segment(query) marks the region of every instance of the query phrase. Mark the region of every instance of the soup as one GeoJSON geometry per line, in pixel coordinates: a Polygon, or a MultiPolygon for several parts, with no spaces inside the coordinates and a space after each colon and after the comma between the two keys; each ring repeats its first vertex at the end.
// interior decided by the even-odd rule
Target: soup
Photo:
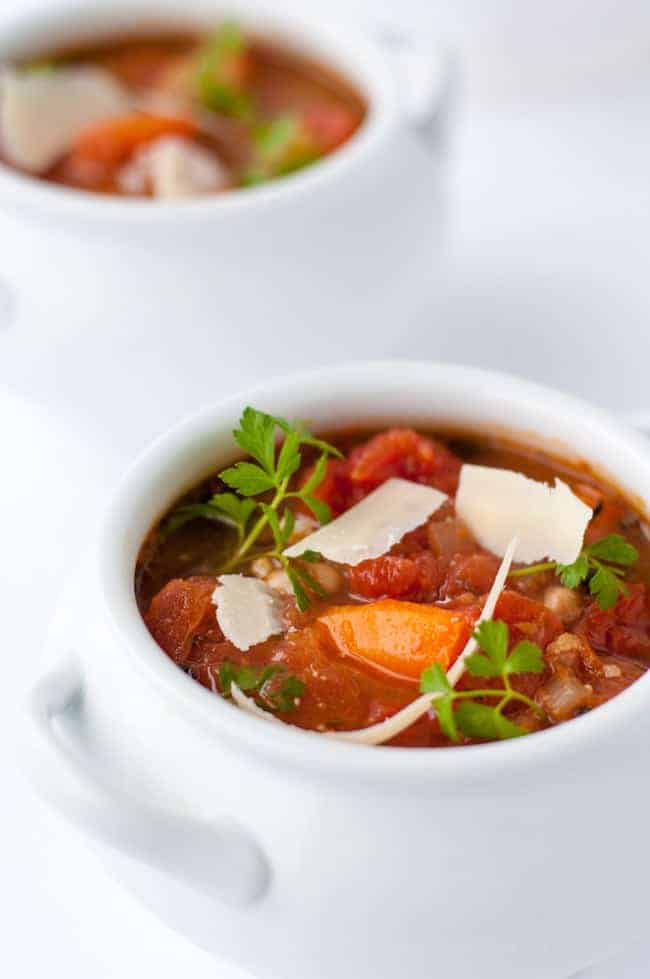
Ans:
{"type": "Polygon", "coordinates": [[[308,167],[345,144],[360,126],[366,113],[365,100],[352,84],[333,69],[270,38],[250,34],[234,22],[224,22],[210,34],[156,32],[46,53],[27,62],[6,67],[1,84],[0,117],[0,158],[6,164],[50,182],[86,191],[127,197],[182,198],[261,184],[308,167]]]}
{"type": "Polygon", "coordinates": [[[137,561],[135,588],[138,605],[152,636],[176,665],[217,695],[234,700],[242,709],[342,740],[415,747],[444,747],[522,736],[568,721],[605,703],[643,675],[650,660],[650,548],[643,516],[620,492],[583,464],[555,457],[499,434],[417,431],[407,428],[339,433],[324,442],[303,428],[247,407],[234,440],[247,457],[208,478],[180,499],[149,533],[137,561]]]}

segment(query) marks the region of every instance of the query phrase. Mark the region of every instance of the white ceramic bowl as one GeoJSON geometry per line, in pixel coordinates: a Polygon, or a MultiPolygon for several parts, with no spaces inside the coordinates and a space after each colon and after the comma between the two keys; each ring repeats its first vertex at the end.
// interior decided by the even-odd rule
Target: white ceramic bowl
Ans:
{"type": "Polygon", "coordinates": [[[648,507],[650,458],[643,438],[578,400],[509,376],[445,364],[390,362],[342,367],[280,379],[192,416],[153,444],[124,477],[66,614],[49,644],[52,666],[30,699],[31,739],[25,754],[38,788],[87,832],[125,856],[112,858],[113,872],[165,920],[195,941],[258,975],[294,979],[390,979],[403,975],[449,974],[461,979],[561,979],[645,931],[645,897],[650,861],[644,841],[649,812],[647,760],[650,719],[650,677],[645,677],[602,708],[554,729],[510,742],[451,750],[425,750],[343,745],[288,726],[269,726],[212,694],[178,669],[155,644],[137,612],[133,586],[134,567],[140,543],[152,523],[184,489],[232,456],[231,430],[246,402],[283,415],[310,418],[317,430],[362,423],[458,424],[490,430],[504,427],[540,444],[585,458],[648,507]]]}
{"type": "Polygon", "coordinates": [[[440,94],[439,56],[405,43],[385,43],[351,29],[269,13],[263,1],[168,0],[93,0],[32,15],[9,17],[0,33],[0,63],[70,41],[104,37],[151,22],[210,27],[225,13],[260,32],[274,34],[341,70],[368,99],[368,117],[346,146],[298,174],[258,187],[181,202],[157,202],[93,195],[32,179],[0,165],[0,207],[13,216],[12,248],[2,273],[27,294],[37,286],[50,311],[48,324],[58,311],[62,324],[74,320],[124,336],[143,331],[155,338],[167,331],[196,347],[198,365],[207,358],[213,372],[225,343],[250,363],[284,365],[300,361],[300,351],[313,356],[313,336],[320,336],[321,361],[340,359],[342,342],[347,356],[357,352],[351,323],[358,317],[372,315],[378,333],[393,336],[421,301],[436,258],[438,169],[435,140],[440,94]]]}

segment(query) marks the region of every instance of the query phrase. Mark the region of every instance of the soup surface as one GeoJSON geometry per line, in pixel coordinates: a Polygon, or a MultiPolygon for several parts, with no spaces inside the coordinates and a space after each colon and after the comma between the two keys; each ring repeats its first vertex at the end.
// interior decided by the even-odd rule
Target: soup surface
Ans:
{"type": "MultiPolygon", "coordinates": [[[[134,585],[139,606],[154,639],[179,666],[216,695],[235,698],[241,706],[322,733],[367,732],[420,699],[425,703],[415,720],[379,734],[371,743],[426,747],[473,743],[527,734],[569,720],[607,701],[645,673],[650,657],[650,547],[644,520],[627,499],[581,464],[565,462],[508,439],[468,433],[428,433],[405,428],[339,433],[328,444],[311,438],[306,431],[247,408],[236,436],[248,459],[197,485],[152,530],[140,552],[134,585]],[[508,480],[513,472],[530,478],[516,483],[522,492],[551,493],[539,485],[562,479],[571,506],[585,515],[574,559],[566,565],[550,559],[512,563],[489,621],[479,622],[503,558],[478,542],[485,528],[459,517],[462,481],[485,473],[484,466],[508,480]],[[430,515],[402,535],[399,528],[385,552],[365,559],[332,560],[316,549],[318,527],[341,528],[339,543],[322,547],[339,558],[359,528],[372,535],[389,509],[397,527],[400,501],[410,499],[413,485],[434,488],[430,515]],[[233,614],[252,621],[259,594],[230,596],[232,584],[259,591],[274,615],[261,642],[240,639],[251,621],[233,623],[233,614]],[[340,516],[357,514],[360,501],[368,508],[364,528],[340,516]]],[[[531,525],[530,514],[503,511],[523,536],[540,531],[535,520],[545,520],[543,499],[531,525]]],[[[463,515],[474,511],[463,498],[463,515]]]]}
{"type": "Polygon", "coordinates": [[[333,152],[351,137],[363,120],[367,108],[360,93],[333,69],[271,39],[250,35],[234,22],[226,22],[209,34],[154,32],[46,54],[29,62],[6,67],[0,86],[0,158],[9,165],[52,182],[87,191],[138,197],[186,197],[257,184],[295,172],[333,152]]]}

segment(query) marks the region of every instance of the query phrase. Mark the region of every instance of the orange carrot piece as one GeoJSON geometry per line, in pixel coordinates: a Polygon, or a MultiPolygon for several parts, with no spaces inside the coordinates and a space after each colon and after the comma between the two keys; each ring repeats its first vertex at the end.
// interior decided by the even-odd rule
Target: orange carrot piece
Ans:
{"type": "Polygon", "coordinates": [[[406,678],[418,679],[423,670],[437,661],[446,671],[464,648],[471,631],[471,624],[467,616],[459,612],[435,606],[387,599],[363,605],[344,605],[332,607],[318,619],[340,652],[376,665],[406,678]]]}
{"type": "Polygon", "coordinates": [[[71,155],[98,163],[109,165],[117,165],[128,159],[137,148],[166,135],[175,135],[187,138],[195,133],[196,128],[192,121],[187,118],[156,115],[137,112],[128,115],[111,118],[87,127],[79,133],[71,149],[71,155]]]}

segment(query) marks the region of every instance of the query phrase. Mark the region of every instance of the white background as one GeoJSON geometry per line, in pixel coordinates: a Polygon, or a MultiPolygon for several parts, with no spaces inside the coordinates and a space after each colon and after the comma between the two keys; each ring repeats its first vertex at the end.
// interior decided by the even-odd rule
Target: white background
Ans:
{"type": "MultiPolygon", "coordinates": [[[[514,370],[577,392],[616,410],[641,415],[650,410],[646,376],[650,361],[648,247],[650,229],[650,5],[640,0],[568,0],[493,2],[402,0],[398,9],[408,27],[451,44],[458,53],[461,81],[447,172],[446,244],[427,289],[424,313],[416,322],[395,324],[395,334],[378,345],[370,323],[353,324],[368,334],[369,354],[440,357],[514,370]]],[[[110,487],[134,453],[174,417],[253,378],[245,357],[224,367],[215,349],[214,384],[199,388],[141,340],[123,348],[113,342],[105,324],[92,323],[74,336],[30,316],[30,297],[0,290],[0,510],[2,521],[0,580],[3,664],[0,692],[0,760],[4,786],[0,815],[0,968],[7,976],[79,979],[114,979],[144,974],[224,979],[232,974],[158,925],[115,886],[85,843],[35,802],[22,782],[14,737],[14,717],[29,682],[37,674],[37,658],[65,571],[74,565],[110,487]]],[[[589,979],[634,979],[649,974],[650,949],[639,948],[588,972],[589,979]]],[[[394,4],[319,3],[329,18],[339,9],[367,24],[395,23],[394,4]]],[[[0,223],[0,281],[11,246],[12,225],[0,223]]],[[[0,20],[16,9],[17,0],[0,0],[0,20]]]]}

